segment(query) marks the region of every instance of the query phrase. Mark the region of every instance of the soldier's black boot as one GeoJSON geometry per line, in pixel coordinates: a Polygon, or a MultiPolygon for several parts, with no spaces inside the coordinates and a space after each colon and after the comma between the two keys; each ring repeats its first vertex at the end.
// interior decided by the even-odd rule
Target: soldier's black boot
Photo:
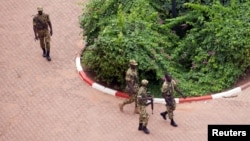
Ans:
{"type": "Polygon", "coordinates": [[[171,123],[170,123],[173,127],[177,127],[178,126],[173,119],[171,119],[171,123]]]}
{"type": "Polygon", "coordinates": [[[163,117],[164,121],[165,120],[168,118],[166,116],[168,112],[166,111],[159,114],[163,117]]]}
{"type": "Polygon", "coordinates": [[[143,130],[143,126],[142,123],[139,123],[138,131],[139,130],[143,130]]]}
{"type": "Polygon", "coordinates": [[[145,125],[144,127],[143,125],[143,131],[145,134],[149,134],[150,132],[145,125]]]}
{"type": "Polygon", "coordinates": [[[46,53],[45,48],[42,48],[43,52],[43,55],[41,56],[46,57],[46,53]]]}
{"type": "Polygon", "coordinates": [[[47,55],[46,56],[48,61],[51,61],[50,52],[51,51],[47,51],[47,55]]]}

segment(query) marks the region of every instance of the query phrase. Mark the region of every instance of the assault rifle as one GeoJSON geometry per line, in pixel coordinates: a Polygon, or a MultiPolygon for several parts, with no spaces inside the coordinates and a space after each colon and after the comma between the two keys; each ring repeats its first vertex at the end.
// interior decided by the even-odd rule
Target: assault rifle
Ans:
{"type": "Polygon", "coordinates": [[[150,102],[146,104],[148,106],[150,103],[152,112],[153,115],[154,103],[154,99],[153,95],[149,92],[147,92],[147,98],[150,102]]]}
{"type": "Polygon", "coordinates": [[[43,22],[40,18],[36,17],[35,18],[35,19],[37,23],[36,27],[38,30],[47,29],[47,24],[43,22]]]}

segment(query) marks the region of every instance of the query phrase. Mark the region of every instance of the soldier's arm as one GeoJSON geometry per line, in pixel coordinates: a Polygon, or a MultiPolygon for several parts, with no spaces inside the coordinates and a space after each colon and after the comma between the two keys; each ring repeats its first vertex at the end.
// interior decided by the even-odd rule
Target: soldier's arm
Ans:
{"type": "Polygon", "coordinates": [[[139,81],[138,76],[136,74],[134,77],[134,80],[138,85],[139,81]]]}
{"type": "Polygon", "coordinates": [[[35,26],[33,26],[34,36],[35,34],[35,39],[39,38],[38,37],[37,34],[37,30],[35,26]]]}
{"type": "Polygon", "coordinates": [[[47,17],[48,21],[48,24],[50,29],[50,33],[52,36],[53,33],[51,20],[50,22],[49,14],[47,17]]]}
{"type": "Polygon", "coordinates": [[[130,93],[134,93],[135,92],[134,89],[133,85],[131,81],[126,81],[127,84],[130,90],[130,93]]]}
{"type": "Polygon", "coordinates": [[[153,96],[145,95],[141,95],[141,99],[144,100],[149,100],[153,98],[153,96]]]}
{"type": "Polygon", "coordinates": [[[128,87],[131,94],[135,92],[134,87],[132,81],[133,78],[132,77],[130,69],[128,71],[127,69],[126,76],[125,80],[126,78],[126,83],[128,87]]]}
{"type": "Polygon", "coordinates": [[[174,86],[175,91],[179,94],[184,98],[186,98],[186,96],[181,92],[177,86],[174,86]]]}
{"type": "Polygon", "coordinates": [[[167,86],[164,84],[163,84],[161,89],[161,93],[163,98],[166,99],[167,90],[167,86]]]}
{"type": "MultiPolygon", "coordinates": [[[[137,96],[138,94],[137,98],[138,96],[139,100],[143,100],[142,101],[151,99],[152,98],[148,96],[147,92],[142,89],[139,89],[137,96]]],[[[147,107],[147,104],[146,105],[147,107]]]]}
{"type": "Polygon", "coordinates": [[[37,34],[36,21],[34,17],[33,19],[33,29],[35,37],[35,39],[38,39],[37,34]]]}

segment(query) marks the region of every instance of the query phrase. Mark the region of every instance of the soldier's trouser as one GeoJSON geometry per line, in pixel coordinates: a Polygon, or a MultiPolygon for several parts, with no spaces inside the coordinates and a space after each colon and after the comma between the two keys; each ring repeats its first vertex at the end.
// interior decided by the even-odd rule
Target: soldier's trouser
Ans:
{"type": "Polygon", "coordinates": [[[143,126],[147,126],[149,118],[149,115],[146,110],[146,106],[142,105],[144,106],[140,105],[138,106],[139,108],[139,123],[142,123],[143,126]]]}
{"type": "Polygon", "coordinates": [[[43,49],[47,48],[46,49],[46,51],[50,51],[50,34],[48,30],[39,30],[38,33],[38,37],[40,41],[40,47],[43,49]]]}
{"type": "Polygon", "coordinates": [[[173,115],[174,117],[173,112],[176,108],[176,104],[175,100],[172,100],[172,104],[171,105],[167,105],[166,103],[166,111],[167,109],[169,119],[173,119],[173,115]]]}
{"type": "Polygon", "coordinates": [[[131,103],[135,102],[135,106],[137,107],[137,94],[131,94],[129,98],[122,103],[122,105],[130,104],[131,103]]]}

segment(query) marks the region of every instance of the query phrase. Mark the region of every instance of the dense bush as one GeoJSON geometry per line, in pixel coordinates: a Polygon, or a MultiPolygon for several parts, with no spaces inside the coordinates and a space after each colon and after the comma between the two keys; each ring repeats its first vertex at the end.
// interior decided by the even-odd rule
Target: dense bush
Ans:
{"type": "Polygon", "coordinates": [[[176,5],[171,5],[170,0],[93,0],[83,7],[83,12],[79,19],[81,27],[84,31],[83,37],[86,37],[87,46],[82,58],[82,63],[95,72],[97,81],[104,81],[108,85],[114,83],[119,84],[120,88],[124,88],[125,82],[124,78],[128,65],[129,59],[136,59],[139,63],[138,67],[140,79],[147,78],[150,82],[150,88],[152,92],[159,94],[163,76],[165,72],[171,73],[178,83],[182,91],[186,94],[192,96],[205,95],[203,94],[219,92],[232,86],[237,80],[248,68],[250,64],[249,24],[250,2],[233,0],[229,1],[223,0],[213,0],[216,2],[205,1],[201,3],[200,0],[176,0],[176,5]]]}

